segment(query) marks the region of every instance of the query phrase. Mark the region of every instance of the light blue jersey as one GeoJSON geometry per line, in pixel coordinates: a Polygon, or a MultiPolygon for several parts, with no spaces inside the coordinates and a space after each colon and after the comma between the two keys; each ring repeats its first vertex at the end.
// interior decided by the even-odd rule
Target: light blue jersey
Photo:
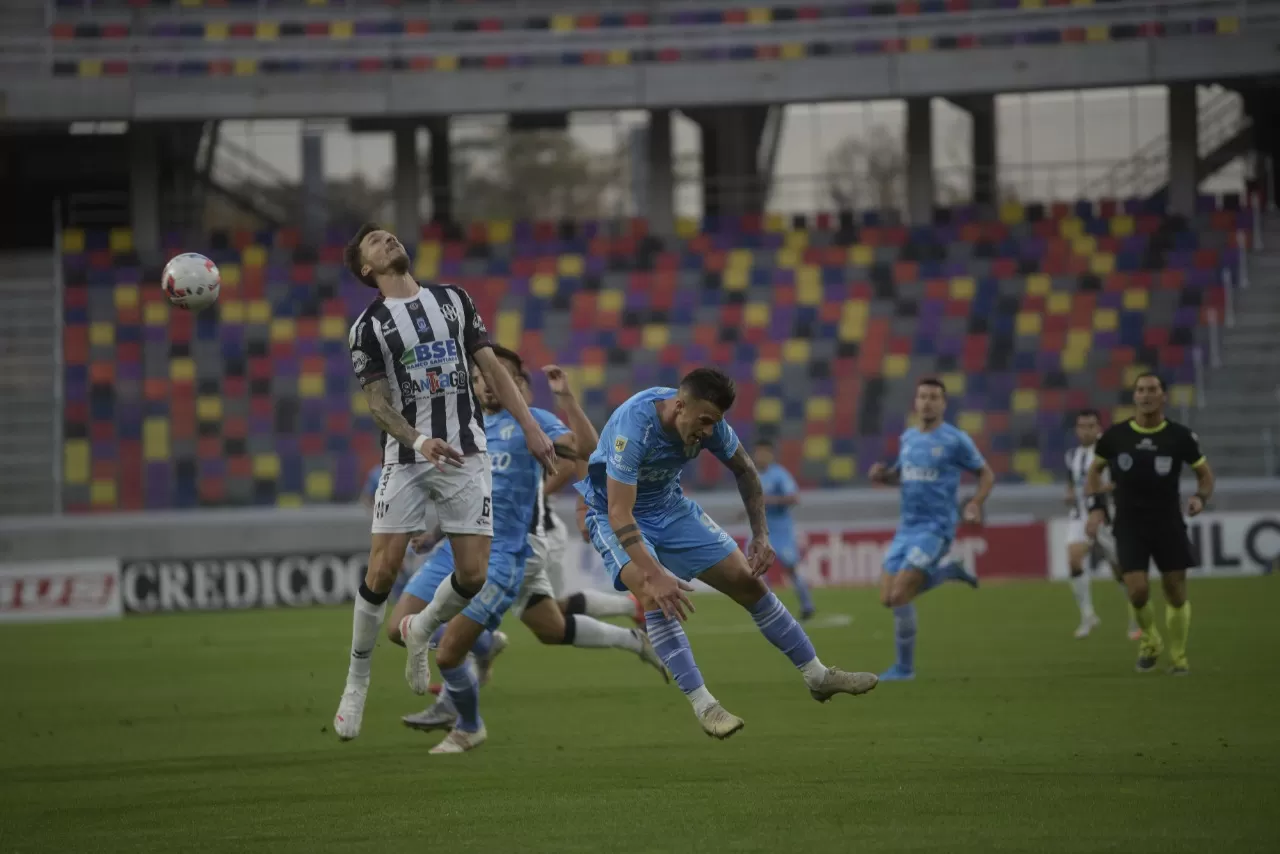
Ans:
{"type": "Polygon", "coordinates": [[[684,496],[680,483],[681,469],[705,448],[726,463],[740,447],[738,437],[725,420],[718,422],[711,437],[687,449],[679,437],[668,433],[659,420],[655,403],[675,397],[678,389],[661,387],[639,392],[616,409],[601,432],[600,443],[589,459],[588,476],[574,485],[588,505],[587,526],[592,543],[602,557],[617,589],[626,590],[618,575],[630,559],[609,526],[607,490],[609,478],[638,487],[633,513],[647,549],[668,570],[687,581],[718,563],[736,549],[736,543],[695,502],[684,496]]]}
{"type": "Polygon", "coordinates": [[[911,427],[901,435],[899,456],[893,467],[901,476],[901,520],[897,534],[885,558],[885,570],[891,573],[907,568],[928,571],[948,553],[959,516],[957,495],[962,473],[966,471],[977,473],[985,466],[985,461],[969,436],[957,427],[945,422],[927,433],[911,427]]]}
{"type": "MultiPolygon", "coordinates": [[[[788,567],[795,567],[799,560],[798,547],[791,505],[777,504],[766,504],[766,518],[768,523],[770,539],[779,560],[788,567]]],[[[768,497],[780,497],[793,496],[798,493],[798,487],[794,478],[781,464],[775,462],[759,473],[764,493],[768,497]]]]}
{"type": "MultiPolygon", "coordinates": [[[[522,428],[510,413],[504,410],[498,414],[485,414],[485,433],[492,474],[493,538],[485,588],[464,609],[463,614],[490,629],[496,628],[516,598],[523,582],[525,560],[529,553],[528,536],[536,509],[536,502],[543,476],[543,467],[529,451],[522,428]]],[[[433,551],[406,588],[407,593],[425,601],[431,600],[438,585],[454,571],[454,557],[450,544],[446,541],[433,551]]],[[[571,431],[551,412],[535,408],[530,411],[545,433],[553,440],[571,431]]]]}

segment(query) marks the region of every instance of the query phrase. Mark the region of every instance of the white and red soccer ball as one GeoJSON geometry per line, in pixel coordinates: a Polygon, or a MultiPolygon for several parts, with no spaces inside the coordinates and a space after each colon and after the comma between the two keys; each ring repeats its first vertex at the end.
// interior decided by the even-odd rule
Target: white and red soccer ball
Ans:
{"type": "Polygon", "coordinates": [[[166,296],[173,305],[179,308],[195,311],[203,310],[217,301],[220,290],[220,274],[214,262],[204,256],[194,253],[183,253],[172,258],[164,268],[161,279],[161,286],[166,296]]]}

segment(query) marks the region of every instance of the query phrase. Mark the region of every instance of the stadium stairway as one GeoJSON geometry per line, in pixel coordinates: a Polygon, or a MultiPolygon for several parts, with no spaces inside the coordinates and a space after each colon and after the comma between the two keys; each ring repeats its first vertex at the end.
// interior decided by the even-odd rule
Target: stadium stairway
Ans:
{"type": "Polygon", "coordinates": [[[1280,475],[1280,345],[1280,234],[1280,218],[1272,213],[1264,222],[1262,249],[1248,256],[1249,287],[1235,291],[1234,324],[1225,325],[1221,331],[1221,365],[1208,371],[1205,408],[1196,411],[1192,419],[1218,474],[1242,476],[1280,475]]]}
{"type": "Polygon", "coordinates": [[[55,450],[58,446],[59,407],[57,400],[59,361],[55,356],[58,338],[56,324],[58,313],[54,260],[49,252],[0,255],[0,484],[0,515],[52,512],[55,508],[55,450]]]}

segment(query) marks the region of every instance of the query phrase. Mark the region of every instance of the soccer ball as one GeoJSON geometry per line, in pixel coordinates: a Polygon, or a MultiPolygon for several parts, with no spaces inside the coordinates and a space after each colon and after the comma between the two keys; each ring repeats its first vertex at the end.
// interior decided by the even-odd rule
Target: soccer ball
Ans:
{"type": "Polygon", "coordinates": [[[210,259],[195,253],[185,253],[176,256],[169,261],[162,273],[161,286],[169,301],[176,307],[188,310],[201,311],[216,302],[220,289],[220,274],[217,267],[210,259]]]}

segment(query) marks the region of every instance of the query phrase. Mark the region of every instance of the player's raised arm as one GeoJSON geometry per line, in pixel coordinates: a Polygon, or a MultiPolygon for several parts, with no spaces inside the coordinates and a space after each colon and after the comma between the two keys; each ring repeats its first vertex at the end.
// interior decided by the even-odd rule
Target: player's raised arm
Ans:
{"type": "MultiPolygon", "coordinates": [[[[562,486],[574,479],[581,479],[587,475],[587,461],[591,451],[598,445],[599,435],[589,418],[578,402],[565,373],[558,365],[547,365],[542,368],[547,377],[551,389],[571,431],[574,445],[578,453],[570,458],[577,461],[575,466],[566,473],[557,486],[562,486]]],[[[551,491],[549,483],[547,489],[551,491]]]]}

